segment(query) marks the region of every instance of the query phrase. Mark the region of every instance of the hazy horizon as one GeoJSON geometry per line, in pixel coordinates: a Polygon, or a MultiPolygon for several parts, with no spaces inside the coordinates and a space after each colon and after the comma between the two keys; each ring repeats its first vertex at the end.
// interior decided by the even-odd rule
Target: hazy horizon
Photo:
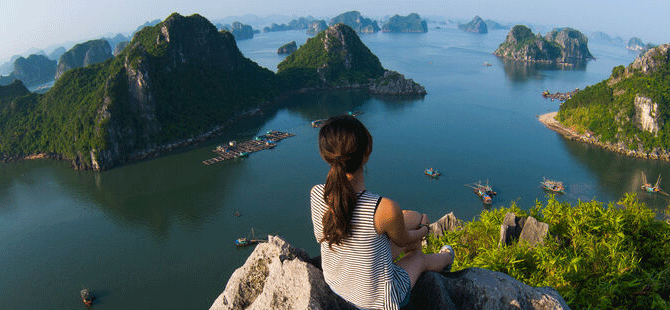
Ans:
{"type": "Polygon", "coordinates": [[[533,0],[521,0],[506,4],[488,0],[456,1],[445,3],[438,1],[367,1],[363,2],[347,0],[329,3],[302,1],[274,1],[270,2],[251,0],[242,2],[226,0],[219,1],[203,0],[165,2],[156,0],[131,1],[127,0],[93,2],[78,0],[32,0],[7,2],[3,0],[0,4],[0,54],[0,63],[6,62],[14,55],[26,56],[41,50],[47,53],[61,45],[68,47],[74,44],[119,33],[128,34],[147,21],[165,18],[174,12],[186,15],[197,13],[213,21],[248,15],[253,15],[263,18],[277,15],[287,17],[286,24],[293,18],[308,16],[329,19],[344,12],[357,10],[365,17],[377,19],[387,16],[417,13],[423,18],[441,17],[445,20],[466,21],[477,15],[503,23],[526,24],[551,27],[572,27],[588,35],[598,30],[613,37],[620,36],[626,41],[632,37],[639,37],[646,43],[662,44],[670,42],[670,22],[666,21],[670,13],[670,2],[661,0],[563,1],[533,0]]]}

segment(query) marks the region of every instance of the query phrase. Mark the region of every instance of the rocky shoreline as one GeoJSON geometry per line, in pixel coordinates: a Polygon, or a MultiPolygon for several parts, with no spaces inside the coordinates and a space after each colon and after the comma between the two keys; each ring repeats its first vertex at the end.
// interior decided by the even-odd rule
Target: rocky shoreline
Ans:
{"type": "Polygon", "coordinates": [[[539,116],[537,119],[550,129],[555,131],[564,137],[570,140],[586,143],[597,146],[603,149],[631,157],[646,159],[653,159],[657,160],[670,161],[670,152],[657,148],[647,152],[641,149],[634,150],[630,149],[622,142],[615,144],[600,141],[596,136],[589,133],[580,134],[577,131],[563,125],[556,118],[558,112],[551,112],[539,116]]]}

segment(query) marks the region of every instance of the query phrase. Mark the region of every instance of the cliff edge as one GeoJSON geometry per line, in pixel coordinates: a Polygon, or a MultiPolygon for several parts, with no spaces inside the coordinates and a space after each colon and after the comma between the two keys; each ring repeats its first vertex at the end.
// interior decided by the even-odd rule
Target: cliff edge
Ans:
{"type": "Polygon", "coordinates": [[[570,28],[555,29],[543,37],[538,34],[536,35],[527,27],[523,25],[517,25],[511,29],[506,38],[505,42],[501,43],[494,53],[494,55],[501,57],[520,61],[571,64],[581,63],[593,59],[593,57],[588,49],[588,38],[577,30],[570,28]]]}

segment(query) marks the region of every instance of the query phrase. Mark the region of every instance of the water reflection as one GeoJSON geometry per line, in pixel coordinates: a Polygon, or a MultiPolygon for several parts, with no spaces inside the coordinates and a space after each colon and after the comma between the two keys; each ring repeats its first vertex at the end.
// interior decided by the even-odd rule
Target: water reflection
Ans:
{"type": "MultiPolygon", "coordinates": [[[[670,164],[661,161],[637,159],[624,156],[617,153],[606,151],[598,147],[561,138],[565,148],[572,157],[586,166],[596,177],[600,189],[604,191],[615,200],[622,198],[627,193],[636,193],[639,199],[644,202],[658,213],[662,213],[667,208],[670,201],[668,197],[658,194],[644,193],[640,188],[643,183],[641,175],[645,174],[650,182],[654,182],[658,175],[666,175],[670,179],[670,164]]],[[[571,186],[570,190],[584,193],[578,199],[593,199],[585,193],[593,193],[593,184],[584,189],[579,187],[571,186]]],[[[661,189],[669,189],[670,185],[662,179],[661,189]]]]}
{"type": "Polygon", "coordinates": [[[523,83],[529,80],[541,80],[547,76],[542,71],[585,71],[587,67],[587,62],[584,62],[572,65],[566,65],[518,61],[502,58],[498,57],[499,63],[503,66],[505,74],[510,81],[516,83],[523,83]]]}

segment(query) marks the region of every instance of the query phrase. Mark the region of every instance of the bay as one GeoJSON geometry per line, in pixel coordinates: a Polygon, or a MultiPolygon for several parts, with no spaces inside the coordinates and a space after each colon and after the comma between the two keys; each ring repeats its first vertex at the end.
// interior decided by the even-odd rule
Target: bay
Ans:
{"type": "MultiPolygon", "coordinates": [[[[670,175],[669,163],[628,158],[564,139],[538,122],[537,115],[557,110],[560,104],[541,98],[542,90],[563,91],[586,87],[607,78],[614,66],[629,64],[636,56],[622,47],[591,42],[588,47],[597,59],[577,68],[558,68],[501,61],[491,54],[508,34],[502,30],[483,35],[461,32],[453,27],[431,28],[424,34],[361,34],[361,39],[388,69],[397,71],[425,86],[429,95],[416,100],[391,100],[372,97],[364,93],[344,91],[295,95],[266,110],[264,116],[248,120],[229,129],[224,136],[194,148],[100,173],[71,170],[67,162],[31,161],[0,163],[0,309],[77,309],[83,307],[78,295],[84,286],[93,290],[95,309],[207,309],[224,288],[232,272],[243,263],[253,248],[236,248],[232,241],[248,234],[253,226],[256,236],[277,234],[314,255],[318,255],[310,218],[308,190],[315,184],[324,182],[328,167],[319,157],[316,143],[319,130],[309,127],[309,121],[355,110],[374,136],[374,149],[366,170],[367,189],[398,201],[403,208],[419,210],[434,220],[451,211],[464,220],[475,219],[485,206],[464,184],[488,180],[499,194],[492,206],[497,207],[516,203],[525,210],[547,197],[538,184],[543,176],[564,181],[568,190],[557,199],[572,202],[583,200],[617,201],[627,192],[638,193],[638,197],[660,213],[668,207],[668,199],[639,192],[641,172],[652,178],[670,175]],[[252,154],[249,158],[205,166],[200,162],[214,156],[213,147],[228,141],[252,138],[269,130],[288,131],[297,136],[279,142],[277,148],[252,154]],[[432,166],[444,174],[436,180],[423,176],[423,170],[432,166]]],[[[294,40],[301,46],[309,36],[300,31],[257,34],[253,39],[236,43],[245,56],[274,71],[284,56],[275,54],[277,47],[294,40]]],[[[670,188],[670,183],[662,181],[661,188],[670,188]]]]}

